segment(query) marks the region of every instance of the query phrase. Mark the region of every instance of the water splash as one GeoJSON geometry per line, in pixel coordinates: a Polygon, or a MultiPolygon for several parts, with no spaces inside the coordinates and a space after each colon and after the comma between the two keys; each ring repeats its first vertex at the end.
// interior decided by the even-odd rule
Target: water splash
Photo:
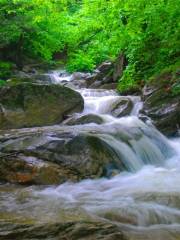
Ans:
{"type": "Polygon", "coordinates": [[[51,71],[49,74],[50,78],[51,76],[52,83],[57,84],[63,84],[63,83],[72,81],[72,75],[67,73],[65,70],[53,70],[55,71],[51,71]]]}

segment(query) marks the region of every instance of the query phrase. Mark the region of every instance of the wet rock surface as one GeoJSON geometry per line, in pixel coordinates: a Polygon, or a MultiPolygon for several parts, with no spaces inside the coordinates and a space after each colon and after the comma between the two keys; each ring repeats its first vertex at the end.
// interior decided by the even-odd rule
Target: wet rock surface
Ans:
{"type": "Polygon", "coordinates": [[[37,126],[52,125],[61,122],[67,114],[78,112],[82,111],[84,102],[80,94],[73,90],[62,86],[56,85],[51,85],[33,84],[26,83],[22,84],[16,84],[18,85],[4,87],[0,89],[0,129],[17,128],[37,126]]]}
{"type": "Polygon", "coordinates": [[[127,98],[120,98],[119,100],[112,104],[112,107],[110,113],[113,115],[111,116],[117,117],[121,117],[126,116],[130,114],[133,108],[133,104],[131,100],[127,98]]]}
{"type": "Polygon", "coordinates": [[[60,223],[48,224],[41,224],[37,225],[29,224],[16,224],[0,223],[0,229],[1,227],[0,235],[0,239],[5,240],[19,239],[26,240],[42,239],[61,240],[98,240],[96,239],[103,240],[127,240],[127,239],[119,228],[114,225],[106,223],[86,221],[79,222],[60,223]]]}
{"type": "Polygon", "coordinates": [[[7,182],[15,184],[19,184],[30,185],[34,184],[41,185],[59,184],[69,180],[73,181],[77,181],[78,177],[74,176],[74,173],[70,171],[72,170],[66,168],[62,166],[61,167],[57,164],[45,161],[42,161],[42,160],[35,157],[26,156],[22,154],[5,154],[0,156],[0,181],[3,182],[7,182]]]}
{"type": "Polygon", "coordinates": [[[101,89],[107,89],[109,90],[113,89],[117,89],[117,85],[119,84],[116,83],[109,83],[101,85],[101,89]]]}
{"type": "MultiPolygon", "coordinates": [[[[86,178],[97,178],[107,174],[107,170],[106,168],[111,162],[113,163],[115,157],[111,149],[109,149],[108,145],[97,137],[89,134],[83,134],[81,133],[73,134],[73,132],[61,133],[57,133],[42,134],[35,134],[16,137],[14,140],[2,140],[0,162],[1,181],[4,181],[30,184],[34,183],[45,184],[55,183],[55,184],[64,182],[70,180],[74,181],[86,178]],[[48,179],[48,175],[52,170],[52,174],[48,179]]],[[[121,165],[119,161],[119,169],[121,165]]]]}
{"type": "MultiPolygon", "coordinates": [[[[166,167],[167,159],[176,158],[177,152],[161,134],[155,129],[144,124],[135,117],[120,118],[134,113],[134,107],[138,100],[128,97],[112,96],[110,92],[85,92],[83,96],[89,96],[89,106],[88,111],[95,109],[99,115],[93,114],[82,115],[77,113],[62,123],[66,125],[0,131],[0,220],[0,239],[5,240],[36,240],[42,239],[55,240],[133,240],[180,240],[179,185],[179,168],[170,161],[166,167]],[[92,97],[103,96],[102,101],[97,102],[98,108],[93,108],[92,97]],[[104,108],[98,107],[100,102],[104,108]],[[110,103],[106,101],[106,96],[110,103]]],[[[156,124],[158,124],[156,116],[161,120],[168,114],[175,111],[179,103],[178,96],[164,95],[168,90],[167,85],[156,86],[156,84],[144,89],[143,98],[145,102],[143,119],[150,115],[156,124]],[[165,98],[169,99],[165,103],[165,108],[162,108],[165,98]]],[[[95,74],[105,73],[102,82],[100,79],[94,82],[94,86],[98,88],[112,88],[116,83],[126,63],[124,56],[120,55],[118,60],[120,66],[113,64],[118,74],[113,75],[111,71],[113,65],[106,63],[101,65],[95,74]]],[[[67,75],[60,76],[68,79],[62,80],[62,85],[66,84],[74,88],[83,88],[93,83],[92,75],[84,75],[77,72],[70,83],[67,75]]],[[[165,129],[171,132],[172,127],[171,123],[166,124],[165,129]]],[[[74,112],[70,110],[63,115],[62,119],[67,117],[74,112]]],[[[38,77],[36,81],[46,81],[43,74],[42,79],[38,77]]],[[[4,109],[1,104],[0,115],[4,115],[4,109]]],[[[52,107],[47,109],[47,115],[52,107]]],[[[94,102],[100,100],[95,97],[94,102]]],[[[138,103],[135,108],[139,110],[138,103]]],[[[173,120],[178,125],[177,119],[173,120]]]]}
{"type": "MultiPolygon", "coordinates": [[[[133,150],[132,140],[139,142],[143,142],[143,134],[146,134],[145,142],[153,137],[153,143],[149,142],[149,147],[154,144],[164,149],[172,155],[173,151],[167,144],[165,140],[160,142],[161,137],[158,133],[150,132],[143,128],[133,127],[128,128],[123,126],[111,125],[111,131],[102,125],[76,125],[76,131],[73,126],[56,126],[41,128],[14,130],[10,132],[3,131],[0,140],[0,165],[1,181],[17,183],[38,184],[48,184],[52,183],[56,184],[64,182],[69,180],[74,181],[91,178],[91,179],[98,178],[103,176],[110,177],[128,168],[136,169],[138,162],[133,163],[132,159],[126,156],[126,151],[130,152],[134,161],[138,161],[133,154],[133,150]],[[117,148],[113,144],[121,141],[117,148]],[[51,171],[52,173],[48,178],[48,175],[51,171]]],[[[142,161],[146,162],[150,155],[145,148],[146,155],[142,155],[142,161]]],[[[159,153],[162,157],[161,161],[167,157],[160,151],[159,153]]]]}
{"type": "Polygon", "coordinates": [[[72,81],[77,80],[83,80],[91,76],[91,74],[89,73],[75,72],[72,74],[72,81]]]}
{"type": "Polygon", "coordinates": [[[111,89],[109,88],[114,89],[117,87],[117,83],[119,79],[120,79],[127,64],[126,58],[125,57],[123,53],[120,53],[116,60],[112,62],[110,61],[106,61],[101,64],[95,69],[93,73],[85,78],[87,83],[87,87],[94,89],[93,88],[111,89]]]}
{"type": "Polygon", "coordinates": [[[173,79],[178,77],[177,75],[173,76],[173,73],[165,73],[160,75],[154,79],[143,89],[143,93],[144,107],[142,112],[153,120],[153,122],[158,129],[166,135],[170,136],[177,135],[179,130],[180,124],[180,95],[175,95],[172,90],[170,86],[172,84],[171,81],[176,81],[173,79]]]}
{"type": "Polygon", "coordinates": [[[64,121],[63,124],[68,125],[74,125],[85,124],[92,123],[101,124],[103,123],[103,119],[99,116],[94,114],[86,114],[88,115],[76,116],[72,117],[64,121]]]}

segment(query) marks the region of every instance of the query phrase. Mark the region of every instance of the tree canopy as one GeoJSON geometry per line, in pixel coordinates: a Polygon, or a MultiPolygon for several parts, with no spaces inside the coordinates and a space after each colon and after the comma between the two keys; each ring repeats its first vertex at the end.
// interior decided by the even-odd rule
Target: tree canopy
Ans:
{"type": "Polygon", "coordinates": [[[0,0],[0,20],[1,24],[0,33],[0,47],[1,51],[0,58],[9,61],[14,61],[21,67],[21,56],[27,56],[33,58],[39,58],[49,62],[53,60],[54,53],[66,50],[68,56],[67,67],[68,71],[91,71],[98,64],[107,59],[115,59],[120,52],[124,53],[128,61],[128,65],[121,80],[121,84],[129,85],[134,84],[138,80],[147,78],[166,67],[177,63],[180,50],[179,37],[180,19],[180,0],[121,0],[18,0],[0,0]]]}

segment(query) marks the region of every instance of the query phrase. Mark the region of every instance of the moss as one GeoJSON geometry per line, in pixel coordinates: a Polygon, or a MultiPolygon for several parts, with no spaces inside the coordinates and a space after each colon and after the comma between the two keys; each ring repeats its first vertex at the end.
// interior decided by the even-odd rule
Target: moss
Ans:
{"type": "Polygon", "coordinates": [[[6,78],[10,77],[11,73],[12,64],[9,62],[0,61],[0,78],[4,79],[8,79],[6,78]]]}
{"type": "Polygon", "coordinates": [[[2,87],[6,85],[6,81],[5,80],[1,80],[0,78],[0,87],[2,87]]]}
{"type": "Polygon", "coordinates": [[[165,68],[158,73],[154,75],[150,78],[148,79],[147,83],[152,84],[159,87],[167,85],[172,85],[172,84],[177,82],[180,81],[180,62],[178,62],[175,64],[165,68]]]}
{"type": "Polygon", "coordinates": [[[3,223],[8,223],[10,222],[12,224],[25,224],[29,225],[37,223],[36,222],[36,220],[30,217],[26,217],[21,215],[17,213],[9,212],[0,212],[0,217],[1,221],[5,222],[3,223]]]}
{"type": "Polygon", "coordinates": [[[180,96],[180,81],[179,83],[175,83],[171,88],[172,94],[172,96],[176,97],[177,95],[177,97],[180,96]]]}

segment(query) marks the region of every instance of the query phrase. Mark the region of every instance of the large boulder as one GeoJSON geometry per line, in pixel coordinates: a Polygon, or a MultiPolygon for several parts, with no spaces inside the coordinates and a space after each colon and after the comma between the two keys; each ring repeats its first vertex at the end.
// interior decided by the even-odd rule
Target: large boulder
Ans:
{"type": "Polygon", "coordinates": [[[180,124],[180,94],[173,89],[173,84],[178,84],[177,79],[178,81],[178,71],[174,72],[168,71],[170,72],[165,72],[156,77],[149,82],[149,84],[144,87],[143,92],[144,107],[142,111],[142,113],[146,115],[152,119],[156,127],[165,134],[169,136],[176,135],[178,135],[180,124]]]}
{"type": "Polygon", "coordinates": [[[92,179],[102,177],[111,177],[121,171],[127,170],[132,171],[140,169],[143,161],[146,165],[149,161],[155,164],[163,163],[167,157],[173,156],[174,152],[171,148],[158,132],[154,128],[150,129],[143,123],[139,121],[140,126],[128,126],[112,124],[110,128],[106,125],[76,125],[76,129],[74,126],[54,126],[26,129],[16,129],[9,131],[0,131],[0,180],[3,181],[32,184],[31,183],[45,184],[54,183],[61,183],[69,180],[73,181],[90,178],[92,179]],[[151,149],[156,148],[157,154],[153,162],[151,152],[147,149],[151,149]],[[140,147],[145,140],[146,148],[140,147]],[[140,149],[138,155],[136,157],[136,149],[140,149]],[[48,173],[52,173],[49,178],[48,173]]]}
{"type": "Polygon", "coordinates": [[[58,184],[69,180],[74,181],[89,178],[97,178],[103,176],[108,176],[110,172],[110,167],[118,169],[122,168],[121,162],[117,160],[117,156],[108,145],[108,144],[96,136],[86,133],[73,133],[72,128],[70,132],[62,131],[56,133],[55,131],[46,133],[42,133],[37,130],[37,132],[23,134],[23,131],[14,135],[10,135],[6,140],[6,135],[0,142],[1,147],[0,150],[0,181],[15,183],[30,184],[58,184]]]}
{"type": "Polygon", "coordinates": [[[45,85],[29,83],[24,83],[11,86],[7,86],[0,89],[0,129],[20,128],[25,127],[40,126],[47,125],[51,125],[59,123],[64,119],[67,114],[73,114],[71,113],[79,112],[83,110],[83,99],[79,93],[69,88],[63,86],[57,85],[45,85]]]}

